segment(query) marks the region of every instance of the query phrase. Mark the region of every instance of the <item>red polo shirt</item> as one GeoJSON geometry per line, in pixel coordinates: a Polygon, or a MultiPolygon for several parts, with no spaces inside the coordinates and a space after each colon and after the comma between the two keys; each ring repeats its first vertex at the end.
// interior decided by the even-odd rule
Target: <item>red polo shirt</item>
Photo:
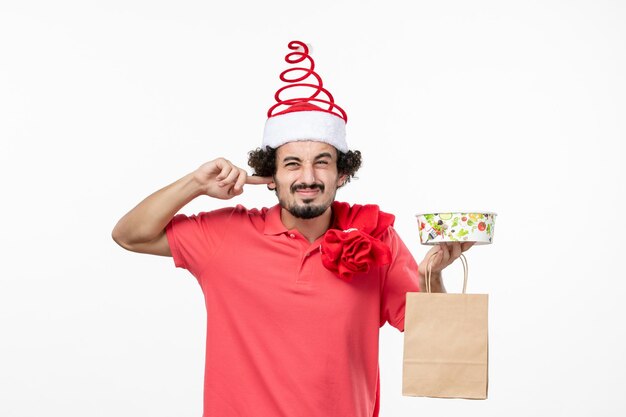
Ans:
{"type": "Polygon", "coordinates": [[[204,399],[204,417],[377,417],[379,412],[380,385],[378,363],[379,328],[386,322],[403,332],[405,293],[418,290],[418,265],[392,227],[380,239],[391,247],[393,263],[355,276],[351,283],[342,280],[323,266],[320,257],[321,238],[311,243],[296,230],[287,230],[280,220],[280,207],[247,210],[239,206],[188,216],[178,213],[167,226],[166,231],[175,266],[189,270],[197,279],[204,293],[207,317],[204,399]]]}

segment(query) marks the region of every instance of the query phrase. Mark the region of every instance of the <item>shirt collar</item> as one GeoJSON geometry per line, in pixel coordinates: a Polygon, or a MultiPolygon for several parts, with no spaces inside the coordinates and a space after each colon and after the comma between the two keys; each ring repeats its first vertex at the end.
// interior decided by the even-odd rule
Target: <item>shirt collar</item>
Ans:
{"type": "Polygon", "coordinates": [[[265,215],[265,222],[264,235],[277,235],[288,231],[284,225],[281,220],[281,208],[280,204],[278,204],[270,208],[269,208],[265,215]]]}
{"type": "MultiPolygon", "coordinates": [[[[278,204],[270,208],[269,208],[265,214],[265,220],[264,235],[276,235],[288,232],[288,230],[282,222],[281,217],[281,208],[280,204],[278,204]]],[[[330,229],[338,228],[334,214],[333,219],[330,229]]],[[[347,204],[343,203],[333,202],[333,209],[339,204],[347,204]]]]}

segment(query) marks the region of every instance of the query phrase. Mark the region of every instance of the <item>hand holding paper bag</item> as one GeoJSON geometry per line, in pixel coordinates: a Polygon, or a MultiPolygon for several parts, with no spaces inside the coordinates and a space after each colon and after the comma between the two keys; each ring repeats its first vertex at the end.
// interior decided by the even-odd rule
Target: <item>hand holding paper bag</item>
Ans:
{"type": "MultiPolygon", "coordinates": [[[[441,271],[460,257],[462,253],[470,249],[476,242],[446,242],[433,246],[425,256],[423,260],[419,265],[430,265],[432,274],[431,283],[432,292],[446,292],[441,275],[441,271]]],[[[419,268],[419,285],[422,292],[426,287],[426,276],[424,268],[419,268]]]]}
{"type": "Polygon", "coordinates": [[[433,246],[428,252],[421,263],[418,265],[427,265],[431,264],[431,273],[435,274],[440,272],[460,257],[462,253],[470,249],[476,242],[446,242],[433,246]]]}

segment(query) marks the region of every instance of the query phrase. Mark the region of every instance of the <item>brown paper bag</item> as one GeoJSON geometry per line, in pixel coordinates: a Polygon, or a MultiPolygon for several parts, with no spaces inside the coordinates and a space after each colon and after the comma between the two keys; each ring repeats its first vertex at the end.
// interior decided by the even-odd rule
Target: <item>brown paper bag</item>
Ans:
{"type": "Polygon", "coordinates": [[[463,294],[430,293],[430,263],[427,268],[426,292],[407,292],[406,299],[404,337],[402,395],[443,398],[487,399],[488,382],[488,294],[466,294],[468,268],[465,256],[461,254],[464,270],[463,294]]]}

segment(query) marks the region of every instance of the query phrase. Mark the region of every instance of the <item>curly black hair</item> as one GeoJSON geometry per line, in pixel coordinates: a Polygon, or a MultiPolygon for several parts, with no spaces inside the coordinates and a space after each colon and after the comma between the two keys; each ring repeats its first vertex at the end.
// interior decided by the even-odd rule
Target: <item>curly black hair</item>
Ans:
{"type": "MultiPolygon", "coordinates": [[[[276,172],[276,148],[268,147],[264,149],[260,148],[249,152],[248,164],[254,171],[254,175],[263,176],[274,176],[276,172]]],[[[343,186],[353,178],[360,167],[362,162],[361,152],[357,150],[353,151],[342,152],[337,150],[338,159],[337,160],[337,168],[340,176],[345,175],[347,180],[340,186],[343,186]]]]}

